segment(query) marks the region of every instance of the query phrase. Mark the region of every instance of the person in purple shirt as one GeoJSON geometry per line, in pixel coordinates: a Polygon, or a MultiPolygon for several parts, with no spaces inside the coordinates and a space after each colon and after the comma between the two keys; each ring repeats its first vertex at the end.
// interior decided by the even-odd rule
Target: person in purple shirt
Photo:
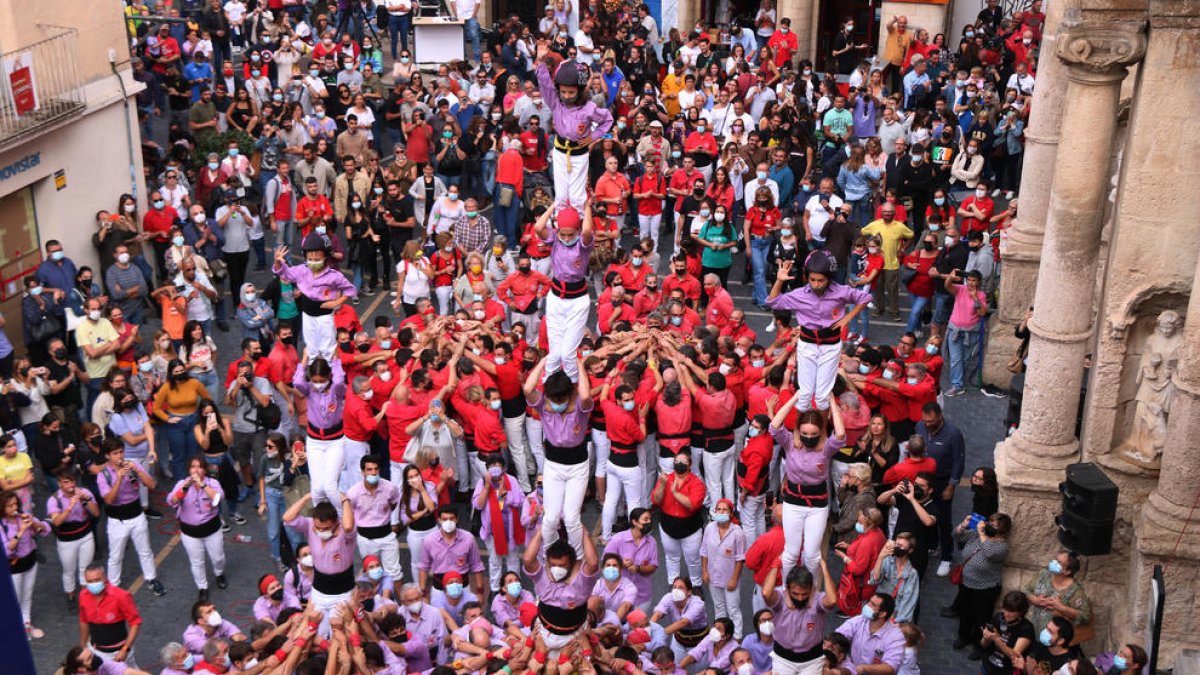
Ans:
{"type": "Polygon", "coordinates": [[[124,662],[104,659],[89,646],[75,646],[69,650],[60,671],[65,674],[87,673],[91,675],[151,675],[146,671],[140,670],[131,666],[124,662]]]}
{"type": "Polygon", "coordinates": [[[773,311],[787,310],[793,313],[797,324],[796,365],[797,391],[801,396],[800,411],[809,410],[814,399],[818,410],[828,409],[840,359],[842,331],[845,326],[866,308],[872,297],[869,292],[834,283],[832,278],[838,264],[831,254],[823,250],[815,250],[808,256],[804,268],[808,281],[805,286],[781,295],[786,284],[795,278],[792,273],[792,263],[786,261],[781,263],[775,282],[767,298],[767,304],[773,311]]]}
{"type": "Polygon", "coordinates": [[[302,317],[301,325],[304,342],[308,350],[327,359],[335,359],[336,335],[333,314],[340,306],[350,299],[357,296],[357,289],[345,275],[328,265],[329,244],[323,235],[313,232],[304,240],[302,247],[305,257],[305,265],[287,266],[288,248],[281,246],[275,249],[273,271],[281,281],[293,284],[297,292],[295,298],[302,317]]]}
{"type": "Polygon", "coordinates": [[[300,603],[293,597],[285,594],[283,585],[275,574],[264,574],[260,579],[258,585],[260,595],[255,601],[253,607],[253,616],[256,621],[267,620],[278,624],[278,616],[286,608],[300,609],[300,603]]]}
{"type": "Polygon", "coordinates": [[[584,204],[582,214],[572,205],[559,205],[547,210],[534,224],[534,235],[544,244],[550,244],[551,290],[546,299],[545,319],[549,352],[544,372],[549,375],[563,368],[573,382],[580,378],[576,352],[584,334],[591,307],[587,281],[590,255],[594,244],[591,204],[584,204]],[[552,232],[549,224],[550,216],[555,215],[556,225],[552,232]]]}
{"type": "Polygon", "coordinates": [[[0,511],[4,515],[0,520],[0,543],[9,562],[12,579],[23,617],[27,636],[34,639],[44,637],[44,632],[31,625],[31,610],[37,571],[37,545],[34,536],[45,537],[52,531],[49,524],[21,511],[21,500],[16,492],[6,491],[0,494],[0,511]]]}
{"type": "Polygon", "coordinates": [[[522,506],[521,523],[526,532],[526,540],[531,539],[535,530],[540,530],[544,507],[543,500],[544,484],[543,475],[539,473],[536,478],[535,489],[526,496],[522,506]]]}
{"type": "Polygon", "coordinates": [[[665,632],[673,638],[671,645],[676,661],[681,661],[689,649],[695,647],[708,635],[709,627],[705,603],[703,599],[693,594],[693,587],[689,578],[682,576],[675,579],[670,592],[663,596],[655,607],[649,621],[656,623],[665,620],[665,632]]]}
{"type": "Polygon", "coordinates": [[[613,553],[619,556],[623,570],[622,576],[629,579],[638,592],[633,604],[647,613],[651,611],[652,594],[651,580],[658,567],[658,543],[651,535],[651,515],[649,510],[639,507],[630,511],[630,528],[613,536],[604,549],[605,554],[613,553]]]}
{"type": "Polygon", "coordinates": [[[902,632],[893,620],[895,605],[892,597],[884,593],[876,593],[864,604],[861,614],[850,619],[837,628],[836,632],[848,638],[851,644],[849,659],[860,675],[893,675],[898,672],[904,659],[905,640],[902,632]]]}
{"type": "MultiPolygon", "coordinates": [[[[338,605],[348,600],[355,584],[353,572],[355,552],[356,534],[353,509],[345,496],[341,496],[342,510],[340,517],[332,504],[324,501],[313,504],[311,518],[299,514],[312,499],[312,495],[308,494],[293,504],[283,516],[284,523],[305,535],[310,554],[313,560],[313,584],[310,598],[314,607],[323,613],[320,631],[321,636],[329,636],[329,617],[338,605]]],[[[333,472],[335,484],[338,472],[333,472]]]]}
{"type": "Polygon", "coordinates": [[[783,575],[789,574],[803,549],[804,564],[814,575],[821,556],[821,541],[824,536],[829,514],[829,502],[828,485],[830,461],[834,453],[844,447],[846,439],[845,427],[836,399],[832,401],[829,409],[834,434],[824,438],[825,420],[821,413],[811,410],[800,413],[794,433],[784,428],[786,418],[801,400],[802,393],[798,391],[780,409],[770,423],[769,429],[784,460],[784,478],[782,486],[782,522],[785,540],[784,550],[781,556],[783,575]]]}
{"type": "MultiPolygon", "coordinates": [[[[826,617],[837,605],[836,593],[815,592],[813,575],[806,567],[793,567],[787,577],[785,592],[781,594],[777,588],[779,568],[774,566],[763,581],[762,598],[774,615],[774,643],[772,672],[784,675],[796,675],[802,673],[819,673],[824,660],[822,645],[826,617]]],[[[824,590],[837,588],[822,557],[819,564],[824,590]]]]}
{"type": "Polygon", "coordinates": [[[705,528],[700,547],[702,577],[712,596],[715,616],[730,618],[733,628],[731,635],[740,640],[742,633],[742,615],[740,603],[739,581],[744,563],[747,546],[746,537],[740,525],[731,521],[734,508],[732,500],[722,499],[717,502],[713,519],[705,528]]]}
{"type": "Polygon", "coordinates": [[[620,622],[624,622],[626,616],[635,606],[638,590],[630,579],[621,573],[623,566],[622,557],[614,552],[605,552],[602,561],[602,578],[597,580],[592,590],[592,597],[589,601],[591,611],[599,612],[601,608],[615,613],[620,622]]]}
{"type": "Polygon", "coordinates": [[[346,492],[346,496],[354,507],[358,550],[365,560],[369,556],[377,557],[383,571],[390,578],[387,595],[394,596],[398,591],[398,584],[403,581],[403,573],[395,534],[392,529],[391,521],[392,515],[401,502],[401,492],[398,485],[380,476],[383,460],[379,455],[369,454],[358,459],[362,480],[354,483],[346,492]]]}
{"type": "Polygon", "coordinates": [[[380,623],[380,628],[388,638],[388,646],[394,653],[405,656],[409,672],[423,672],[430,669],[436,660],[447,633],[447,627],[439,610],[424,601],[421,588],[415,583],[407,583],[401,588],[400,603],[404,610],[385,617],[380,623]]]}
{"type": "Polygon", "coordinates": [[[585,533],[583,537],[583,559],[579,560],[573,547],[560,539],[544,549],[545,565],[539,559],[541,548],[541,533],[537,532],[528,544],[523,556],[523,571],[533,582],[535,595],[539,598],[538,611],[538,622],[544,631],[544,641],[552,656],[566,646],[587,623],[588,615],[587,603],[599,574],[598,556],[590,535],[585,533]]]}
{"type": "Polygon", "coordinates": [[[488,653],[493,645],[505,644],[505,632],[483,616],[483,608],[478,602],[474,602],[465,607],[460,627],[450,633],[451,646],[454,651],[453,660],[463,659],[488,653]]]}
{"type": "Polygon", "coordinates": [[[109,549],[107,575],[110,583],[119,587],[126,545],[132,539],[144,578],[152,591],[159,596],[166,595],[166,590],[158,579],[153,551],[150,545],[147,519],[141,507],[139,496],[139,486],[143,484],[153,491],[157,484],[154,478],[138,463],[125,460],[123,440],[116,438],[106,438],[102,445],[107,461],[96,476],[98,492],[105,505],[104,510],[108,516],[107,531],[109,549]]]}
{"type": "Polygon", "coordinates": [[[224,619],[211,602],[202,599],[193,605],[191,615],[194,622],[186,628],[183,634],[182,643],[189,652],[198,657],[203,656],[204,644],[209,640],[215,638],[223,638],[227,640],[246,640],[245,636],[236,625],[224,619]]]}
{"type": "Polygon", "coordinates": [[[686,670],[695,663],[706,669],[717,669],[729,672],[732,654],[738,647],[738,642],[733,637],[734,626],[732,621],[725,617],[718,617],[713,621],[713,625],[708,634],[698,645],[690,650],[679,663],[680,668],[686,670]]]}
{"type": "Polygon", "coordinates": [[[553,144],[552,162],[555,194],[577,207],[586,201],[589,165],[587,159],[591,145],[605,137],[613,127],[613,117],[610,111],[597,105],[589,99],[585,90],[591,73],[587,67],[569,59],[559,62],[559,57],[550,51],[547,44],[540,44],[537,50],[538,65],[536,71],[539,88],[547,105],[551,111],[556,137],[553,144]]]}
{"type": "Polygon", "coordinates": [[[431,598],[431,603],[434,607],[443,612],[448,616],[452,625],[461,625],[467,607],[472,605],[481,606],[476,595],[464,586],[462,575],[454,571],[445,573],[443,578],[445,589],[444,593],[436,594],[431,598]]]}
{"type": "Polygon", "coordinates": [[[393,599],[398,596],[400,582],[392,578],[383,567],[380,558],[374,555],[366,555],[362,561],[362,573],[357,577],[356,582],[364,582],[370,584],[375,594],[389,599],[393,599]]]}
{"type": "Polygon", "coordinates": [[[94,528],[100,514],[100,508],[96,498],[90,490],[78,485],[79,473],[73,466],[61,468],[54,474],[58,482],[59,489],[46,500],[46,512],[55,531],[57,552],[62,566],[62,584],[70,606],[75,606],[78,579],[82,578],[85,569],[93,560],[95,549],[94,528]]]}
{"type": "Polygon", "coordinates": [[[502,580],[503,585],[502,592],[493,597],[491,608],[492,615],[495,622],[506,629],[523,626],[520,616],[522,606],[526,604],[536,604],[536,598],[522,586],[519,575],[516,571],[511,570],[506,572],[502,580]]]}
{"type": "Polygon", "coordinates": [[[515,571],[518,567],[518,547],[525,544],[525,532],[520,523],[520,510],[524,500],[524,494],[516,477],[505,473],[505,460],[502,454],[496,453],[487,460],[487,475],[477,481],[472,502],[473,508],[481,513],[481,527],[478,536],[485,542],[489,556],[488,565],[490,586],[493,593],[500,593],[500,582],[505,568],[515,571]]]}
{"type": "Polygon", "coordinates": [[[443,576],[449,572],[457,572],[465,579],[469,574],[477,597],[486,598],[483,576],[483,564],[475,538],[471,533],[458,530],[458,511],[451,505],[440,506],[438,514],[439,529],[429,534],[423,543],[418,564],[420,589],[430,598],[445,591],[443,576]]]}
{"type": "MultiPolygon", "coordinates": [[[[342,421],[346,391],[346,382],[340,359],[335,357],[329,360],[319,355],[311,360],[307,347],[293,376],[292,385],[298,395],[307,401],[307,438],[305,449],[314,505],[323,500],[333,501],[339,494],[339,482],[344,456],[344,437],[342,421]]],[[[334,502],[335,510],[340,510],[340,503],[334,502]]]]}
{"type": "Polygon", "coordinates": [[[188,463],[188,476],[178,482],[167,496],[167,504],[176,509],[176,515],[180,525],[181,540],[187,553],[194,582],[199,590],[199,600],[208,600],[208,583],[205,567],[206,554],[212,565],[218,587],[227,588],[227,582],[224,575],[225,563],[224,541],[219,514],[219,505],[225,494],[216,479],[208,477],[206,460],[202,457],[192,457],[188,463]]]}
{"type": "MultiPolygon", "coordinates": [[[[559,370],[548,376],[539,391],[538,384],[550,360],[549,356],[543,358],[527,376],[524,387],[527,403],[541,415],[545,454],[543,475],[544,493],[541,539],[549,547],[558,539],[558,527],[565,521],[568,538],[578,557],[583,551],[584,533],[581,512],[589,477],[589,459],[587,445],[590,428],[589,419],[593,406],[588,378],[580,377],[573,381],[566,372],[559,370]]],[[[582,370],[583,358],[572,353],[571,357],[577,368],[582,370]]]]}

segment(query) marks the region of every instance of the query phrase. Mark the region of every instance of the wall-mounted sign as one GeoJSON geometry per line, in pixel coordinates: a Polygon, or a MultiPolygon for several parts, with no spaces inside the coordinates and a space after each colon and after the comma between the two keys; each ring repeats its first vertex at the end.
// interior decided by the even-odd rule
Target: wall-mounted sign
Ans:
{"type": "Polygon", "coordinates": [[[38,109],[38,104],[33,65],[33,55],[31,51],[25,51],[3,58],[3,65],[5,73],[8,80],[17,117],[38,109]]]}
{"type": "Polygon", "coordinates": [[[0,166],[0,181],[7,180],[17,175],[25,172],[39,165],[41,160],[39,151],[25,156],[5,166],[0,166]]]}
{"type": "Polygon", "coordinates": [[[60,169],[55,172],[53,176],[56,189],[58,191],[64,190],[67,184],[65,173],[65,170],[60,169]]]}

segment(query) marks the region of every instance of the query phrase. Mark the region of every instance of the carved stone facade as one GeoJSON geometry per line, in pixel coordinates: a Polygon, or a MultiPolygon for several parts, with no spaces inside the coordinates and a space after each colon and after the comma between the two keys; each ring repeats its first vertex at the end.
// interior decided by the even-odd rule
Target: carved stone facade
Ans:
{"type": "MultiPolygon", "coordinates": [[[[1097,462],[1121,489],[1112,554],[1086,559],[1081,578],[1096,609],[1094,650],[1143,641],[1153,565],[1165,565],[1168,594],[1160,667],[1169,667],[1181,650],[1200,648],[1200,524],[1184,525],[1200,499],[1200,235],[1189,189],[1200,181],[1200,137],[1191,118],[1200,105],[1200,4],[1192,0],[1151,0],[1143,6],[1124,0],[1083,1],[1080,9],[1069,9],[1053,29],[1053,55],[1044,47],[1028,151],[1054,163],[1052,171],[1029,166],[1035,155],[1027,153],[1018,221],[1008,241],[1016,243],[1017,265],[1004,264],[999,320],[993,328],[993,346],[1002,345],[1030,303],[1035,306],[1021,429],[997,448],[996,464],[1002,488],[1001,509],[1013,516],[1017,530],[1005,587],[1021,584],[1059,548],[1051,515],[1061,511],[1058,485],[1069,462],[1097,462]],[[1080,385],[1087,378],[1082,438],[1074,437],[1080,385]],[[1127,124],[1119,126],[1129,95],[1127,124]],[[1042,174],[1033,182],[1030,168],[1042,174]]],[[[992,356],[990,377],[1002,380],[994,365],[1011,355],[1011,348],[992,356]]]]}

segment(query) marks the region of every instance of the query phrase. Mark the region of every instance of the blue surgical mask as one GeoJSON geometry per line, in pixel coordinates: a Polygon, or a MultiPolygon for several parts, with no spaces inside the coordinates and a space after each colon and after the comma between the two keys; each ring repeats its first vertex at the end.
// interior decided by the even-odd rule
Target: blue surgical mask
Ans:
{"type": "Polygon", "coordinates": [[[180,247],[184,246],[186,242],[185,238],[182,235],[173,237],[172,242],[174,246],[180,247]]]}
{"type": "Polygon", "coordinates": [[[765,367],[765,359],[755,359],[751,361],[752,368],[761,368],[765,367]]]}
{"type": "Polygon", "coordinates": [[[445,589],[447,595],[452,598],[458,598],[462,596],[464,586],[460,583],[452,583],[450,584],[446,584],[445,589]]]}
{"type": "Polygon", "coordinates": [[[234,148],[229,148],[228,153],[229,157],[238,157],[241,151],[236,147],[232,147],[234,148]]]}
{"type": "Polygon", "coordinates": [[[713,519],[715,523],[722,524],[727,523],[730,519],[730,515],[725,513],[718,513],[713,513],[713,519]]]}
{"type": "Polygon", "coordinates": [[[207,165],[210,170],[215,171],[219,168],[219,163],[214,161],[215,162],[208,162],[207,165]]]}
{"type": "Polygon", "coordinates": [[[622,403],[622,407],[625,411],[630,412],[634,410],[635,405],[635,401],[627,401],[622,403]]]}
{"type": "MultiPolygon", "coordinates": [[[[153,207],[157,210],[161,210],[165,204],[164,200],[159,200],[153,201],[153,207]]],[[[55,260],[61,260],[62,256],[62,252],[55,252],[55,260]]]]}
{"type": "Polygon", "coordinates": [[[368,485],[377,485],[379,482],[379,475],[365,475],[365,480],[368,485]]]}
{"type": "Polygon", "coordinates": [[[105,588],[105,584],[102,580],[98,582],[90,582],[86,584],[87,590],[94,595],[98,595],[102,593],[105,588]]]}
{"type": "Polygon", "coordinates": [[[673,325],[678,326],[682,325],[682,316],[678,315],[672,315],[670,320],[673,325]]]}
{"type": "Polygon", "coordinates": [[[759,436],[761,433],[761,429],[754,427],[750,427],[747,432],[748,437],[753,438],[759,436]]]}
{"type": "Polygon", "coordinates": [[[513,597],[519,597],[523,589],[521,584],[517,581],[512,581],[506,587],[507,594],[513,597]]]}
{"type": "Polygon", "coordinates": [[[501,401],[497,399],[490,401],[489,405],[492,410],[499,410],[501,407],[501,401]]]}
{"type": "Polygon", "coordinates": [[[866,364],[859,364],[858,369],[859,374],[867,375],[870,371],[870,366],[866,364]]]}
{"type": "Polygon", "coordinates": [[[967,31],[964,35],[968,38],[973,38],[975,34],[974,31],[967,31]]]}
{"type": "Polygon", "coordinates": [[[906,382],[910,385],[914,385],[918,384],[918,378],[914,377],[908,377],[910,378],[906,378],[906,382]]]}
{"type": "Polygon", "coordinates": [[[390,350],[392,346],[392,343],[390,339],[385,339],[380,341],[379,345],[382,350],[390,350]]]}
{"type": "Polygon", "coordinates": [[[1128,668],[1128,663],[1126,658],[1120,655],[1116,655],[1113,660],[1113,666],[1119,670],[1123,671],[1128,668]]]}
{"type": "Polygon", "coordinates": [[[1048,563],[1047,568],[1051,573],[1057,575],[1062,574],[1063,570],[1061,563],[1057,559],[1053,559],[1048,563]]]}
{"type": "Polygon", "coordinates": [[[793,234],[793,230],[790,228],[781,228],[781,237],[791,237],[793,234]]]}
{"type": "Polygon", "coordinates": [[[1048,628],[1043,628],[1039,634],[1039,641],[1043,646],[1048,647],[1052,644],[1052,636],[1048,628]]]}
{"type": "Polygon", "coordinates": [[[860,522],[856,522],[854,527],[855,531],[859,534],[864,534],[866,530],[865,526],[860,522]]]}
{"type": "Polygon", "coordinates": [[[619,577],[619,570],[617,567],[613,567],[605,567],[603,571],[603,575],[605,579],[610,582],[615,582],[619,577]]]}
{"type": "Polygon", "coordinates": [[[925,348],[926,353],[930,355],[936,355],[939,350],[938,346],[934,344],[927,344],[925,348]]]}
{"type": "Polygon", "coordinates": [[[681,157],[681,151],[675,150],[671,153],[672,158],[677,159],[681,157]]]}
{"type": "Polygon", "coordinates": [[[885,369],[882,374],[883,378],[890,380],[894,379],[894,372],[890,370],[885,369]]]}
{"type": "Polygon", "coordinates": [[[384,575],[384,571],[382,567],[376,567],[369,570],[367,574],[370,579],[377,581],[381,579],[384,575]]]}
{"type": "Polygon", "coordinates": [[[448,193],[447,196],[450,201],[457,201],[459,197],[460,196],[456,193],[448,193]]]}
{"type": "Polygon", "coordinates": [[[765,171],[757,171],[756,174],[758,180],[766,180],[769,174],[765,171]]]}
{"type": "Polygon", "coordinates": [[[631,265],[635,267],[639,267],[643,265],[644,259],[640,257],[630,258],[631,265]]]}
{"type": "Polygon", "coordinates": [[[408,57],[401,57],[400,60],[403,63],[409,63],[411,59],[408,57]]]}
{"type": "Polygon", "coordinates": [[[935,197],[934,199],[934,203],[939,206],[940,206],[944,205],[945,201],[945,197],[935,197]]]}
{"type": "Polygon", "coordinates": [[[29,291],[30,295],[35,296],[39,296],[45,291],[41,285],[32,287],[29,291]]]}
{"type": "Polygon", "coordinates": [[[549,406],[552,411],[556,413],[564,413],[567,409],[568,404],[564,402],[562,403],[549,402],[549,406]]]}
{"type": "Polygon", "coordinates": [[[183,670],[190,670],[194,667],[195,663],[195,659],[194,654],[188,653],[182,664],[183,670]]]}
{"type": "Polygon", "coordinates": [[[701,209],[699,212],[700,217],[704,218],[708,218],[710,215],[710,211],[707,209],[701,209]]]}
{"type": "Polygon", "coordinates": [[[875,612],[873,608],[868,604],[864,604],[861,613],[868,621],[875,619],[875,612]]]}

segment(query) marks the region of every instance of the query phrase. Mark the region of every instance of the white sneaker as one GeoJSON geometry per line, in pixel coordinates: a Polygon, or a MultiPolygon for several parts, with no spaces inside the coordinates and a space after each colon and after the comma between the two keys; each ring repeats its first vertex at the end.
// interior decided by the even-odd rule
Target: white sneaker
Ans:
{"type": "Polygon", "coordinates": [[[1015,196],[1015,192],[1010,190],[1005,193],[1005,197],[1006,199],[1011,201],[1015,196]]]}
{"type": "Polygon", "coordinates": [[[1001,194],[1001,190],[997,188],[992,191],[991,195],[993,198],[997,197],[1001,194]]]}
{"type": "Polygon", "coordinates": [[[941,561],[937,569],[936,574],[939,577],[947,577],[951,570],[952,565],[950,561],[941,561]]]}
{"type": "Polygon", "coordinates": [[[765,329],[766,332],[771,333],[775,331],[776,329],[776,324],[774,320],[772,320],[765,329]]]}

